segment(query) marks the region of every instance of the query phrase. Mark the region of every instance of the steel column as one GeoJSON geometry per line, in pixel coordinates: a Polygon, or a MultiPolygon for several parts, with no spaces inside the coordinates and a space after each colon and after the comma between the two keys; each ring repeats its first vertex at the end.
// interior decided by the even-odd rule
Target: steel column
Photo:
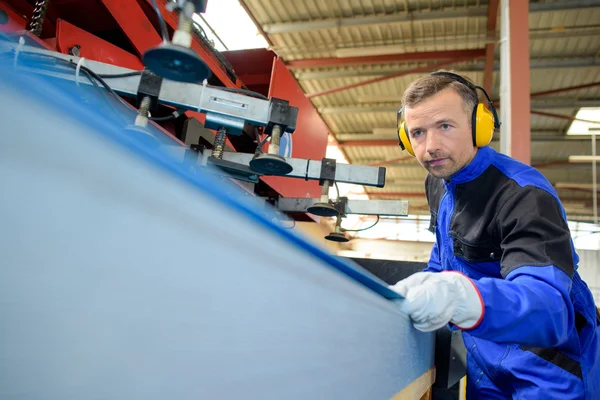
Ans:
{"type": "Polygon", "coordinates": [[[491,89],[493,77],[496,33],[496,26],[499,4],[499,0],[490,0],[488,7],[487,34],[487,38],[490,42],[486,46],[486,50],[483,87],[491,97],[491,89]]]}
{"type": "Polygon", "coordinates": [[[501,0],[501,91],[501,119],[503,124],[501,130],[500,151],[518,160],[527,164],[531,163],[530,102],[529,38],[529,10],[527,2],[511,0],[501,0]]]}

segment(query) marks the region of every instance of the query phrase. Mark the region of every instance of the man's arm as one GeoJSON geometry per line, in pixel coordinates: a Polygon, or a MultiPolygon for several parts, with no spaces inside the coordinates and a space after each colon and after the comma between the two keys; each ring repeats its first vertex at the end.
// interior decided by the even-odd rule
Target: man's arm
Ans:
{"type": "Polygon", "coordinates": [[[468,332],[474,336],[499,342],[517,343],[539,347],[553,347],[565,340],[574,322],[574,311],[569,295],[574,268],[570,234],[559,203],[549,192],[533,187],[525,187],[507,200],[497,214],[498,232],[502,239],[501,244],[503,251],[501,270],[504,279],[483,278],[473,282],[481,297],[484,309],[484,316],[478,325],[468,332]]]}

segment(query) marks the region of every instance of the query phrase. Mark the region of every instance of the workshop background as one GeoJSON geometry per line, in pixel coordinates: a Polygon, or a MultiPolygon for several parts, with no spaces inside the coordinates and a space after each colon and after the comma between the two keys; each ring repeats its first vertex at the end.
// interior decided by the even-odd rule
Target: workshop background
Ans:
{"type": "MultiPolygon", "coordinates": [[[[423,183],[426,173],[413,158],[400,151],[395,130],[396,116],[402,93],[416,77],[440,68],[451,69],[467,76],[484,88],[502,111],[501,84],[510,86],[513,101],[511,121],[503,120],[504,127],[509,129],[515,156],[538,168],[556,188],[566,210],[573,236],[581,258],[580,271],[600,303],[600,276],[596,164],[576,156],[595,156],[592,136],[600,127],[600,1],[569,0],[514,2],[507,12],[513,32],[501,32],[501,7],[509,2],[469,0],[344,1],[340,0],[269,1],[263,0],[241,0],[243,5],[272,49],[284,60],[329,129],[329,153],[349,163],[386,166],[387,174],[385,188],[347,188],[351,195],[376,199],[409,199],[410,218],[385,218],[371,229],[352,235],[357,238],[340,247],[340,255],[415,261],[427,261],[433,235],[428,232],[429,214],[423,183]],[[501,82],[501,41],[510,40],[512,76],[501,82]]],[[[352,228],[363,228],[373,224],[373,217],[356,220],[352,228]]],[[[500,151],[500,134],[496,134],[491,146],[500,151]]]]}
{"type": "MultiPolygon", "coordinates": [[[[349,243],[335,243],[323,239],[334,228],[332,219],[313,217],[298,221],[295,227],[340,256],[426,262],[434,237],[428,230],[429,214],[423,183],[426,171],[398,146],[395,125],[401,95],[413,79],[440,68],[456,70],[487,90],[499,110],[503,124],[491,146],[538,168],[556,188],[566,210],[575,243],[581,258],[580,271],[600,304],[600,233],[598,225],[595,134],[600,128],[600,0],[534,0],[530,1],[468,0],[208,0],[205,13],[194,15],[196,27],[209,51],[210,65],[224,86],[241,86],[289,99],[291,103],[310,110],[310,122],[304,117],[294,137],[293,157],[304,157],[309,146],[322,149],[322,153],[343,163],[386,167],[385,188],[339,185],[340,194],[357,199],[393,199],[409,201],[409,217],[381,217],[376,225],[374,217],[350,216],[343,221],[343,228],[365,230],[346,233],[349,243]]],[[[132,54],[138,54],[159,38],[158,33],[140,31],[128,20],[146,17],[157,27],[148,1],[0,0],[0,31],[10,31],[16,25],[31,23],[31,16],[42,11],[45,16],[38,35],[45,45],[69,53],[78,37],[81,54],[92,59],[96,56],[85,44],[97,39],[80,35],[83,30],[132,54]]],[[[277,178],[267,178],[270,185],[284,195],[301,197],[303,193],[314,192],[315,186],[284,187],[277,178]]],[[[120,57],[119,63],[130,68],[142,68],[137,58],[120,57]]]]}

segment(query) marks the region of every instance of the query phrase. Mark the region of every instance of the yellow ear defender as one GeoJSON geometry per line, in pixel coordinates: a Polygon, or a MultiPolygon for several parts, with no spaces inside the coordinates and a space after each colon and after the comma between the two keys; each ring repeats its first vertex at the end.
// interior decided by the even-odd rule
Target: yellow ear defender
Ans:
{"type": "MultiPolygon", "coordinates": [[[[472,131],[473,145],[477,147],[482,147],[487,145],[491,142],[495,129],[499,129],[501,124],[498,117],[496,110],[491,100],[486,91],[482,88],[472,84],[459,75],[448,72],[437,72],[430,74],[433,76],[445,76],[458,82],[463,84],[468,87],[476,93],[478,88],[483,92],[488,102],[489,110],[483,103],[479,103],[474,107],[472,115],[472,131]]],[[[407,127],[402,119],[402,107],[398,110],[397,117],[397,127],[400,147],[411,155],[415,156],[410,140],[407,127]]]]}

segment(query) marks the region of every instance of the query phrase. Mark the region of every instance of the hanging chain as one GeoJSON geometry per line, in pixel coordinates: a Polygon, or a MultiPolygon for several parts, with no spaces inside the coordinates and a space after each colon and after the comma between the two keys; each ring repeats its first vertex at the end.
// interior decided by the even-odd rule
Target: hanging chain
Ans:
{"type": "Polygon", "coordinates": [[[34,9],[32,17],[27,27],[27,30],[31,31],[33,34],[39,37],[41,35],[43,24],[46,14],[46,13],[50,0],[37,0],[34,9]]]}

